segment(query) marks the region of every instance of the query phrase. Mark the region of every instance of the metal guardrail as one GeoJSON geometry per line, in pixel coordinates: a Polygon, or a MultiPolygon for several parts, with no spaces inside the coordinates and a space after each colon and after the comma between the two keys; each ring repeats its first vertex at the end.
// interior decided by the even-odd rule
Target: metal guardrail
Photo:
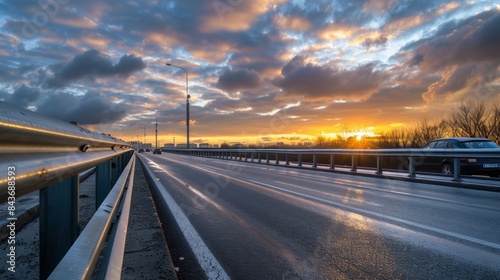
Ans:
{"type": "MultiPolygon", "coordinates": [[[[329,165],[330,169],[335,170],[335,156],[351,156],[351,171],[356,173],[358,166],[358,157],[363,156],[376,158],[376,174],[383,174],[383,169],[381,159],[385,157],[396,157],[407,160],[408,172],[408,177],[415,177],[416,159],[424,157],[435,157],[452,158],[454,162],[454,166],[460,166],[460,158],[498,158],[500,162],[500,149],[167,149],[168,152],[189,154],[190,155],[230,159],[236,158],[236,159],[248,161],[261,163],[265,160],[265,164],[270,164],[271,157],[275,160],[274,165],[280,165],[280,154],[284,160],[286,165],[290,165],[290,155],[297,155],[297,166],[302,167],[303,163],[302,156],[307,155],[312,155],[312,160],[311,164],[313,168],[318,167],[318,155],[330,155],[329,165]]],[[[460,168],[454,168],[453,180],[457,182],[461,182],[460,168]]]]}
{"type": "Polygon", "coordinates": [[[48,279],[91,279],[96,264],[100,255],[113,220],[116,214],[125,192],[123,208],[122,212],[117,223],[117,238],[113,238],[108,246],[110,246],[108,255],[106,259],[107,265],[103,268],[106,272],[104,278],[109,279],[120,279],[125,245],[125,239],[127,230],[133,184],[134,180],[135,155],[130,161],[109,194],[103,202],[73,245],[52,273],[48,279]]]}
{"type": "Polygon", "coordinates": [[[0,101],[0,203],[7,202],[9,185],[15,185],[16,196],[20,196],[74,176],[79,173],[132,150],[132,146],[125,142],[107,135],[96,133],[75,125],[58,120],[21,108],[0,101]]]}
{"type": "MultiPolygon", "coordinates": [[[[112,187],[133,155],[133,147],[122,140],[100,133],[90,131],[77,125],[68,123],[2,102],[0,102],[0,203],[8,201],[9,207],[8,219],[14,226],[16,222],[15,211],[16,199],[35,190],[40,190],[39,232],[40,244],[40,279],[46,279],[75,242],[80,234],[79,215],[79,173],[96,166],[96,207],[118,204],[119,199],[107,194],[115,191],[112,187]],[[101,204],[104,200],[107,204],[101,204]]],[[[108,231],[104,231],[94,237],[106,235],[108,231]]]]}

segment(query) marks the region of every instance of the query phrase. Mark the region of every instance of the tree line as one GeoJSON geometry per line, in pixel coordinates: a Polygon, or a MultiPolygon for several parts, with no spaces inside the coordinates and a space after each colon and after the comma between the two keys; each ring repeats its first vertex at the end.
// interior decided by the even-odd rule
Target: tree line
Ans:
{"type": "Polygon", "coordinates": [[[338,137],[333,139],[322,136],[317,137],[315,143],[316,148],[419,148],[424,146],[434,139],[449,137],[485,137],[500,145],[500,102],[489,103],[475,99],[469,99],[461,104],[458,108],[453,111],[450,116],[444,119],[436,121],[430,120],[426,118],[421,119],[414,127],[408,128],[396,128],[387,132],[384,132],[375,137],[364,137],[360,140],[350,137],[338,137]]]}

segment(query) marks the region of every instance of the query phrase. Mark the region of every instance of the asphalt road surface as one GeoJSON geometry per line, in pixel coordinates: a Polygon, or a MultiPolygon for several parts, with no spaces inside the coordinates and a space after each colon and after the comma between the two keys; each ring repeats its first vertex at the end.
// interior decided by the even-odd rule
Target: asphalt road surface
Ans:
{"type": "Polygon", "coordinates": [[[500,193],[456,188],[308,170],[302,170],[269,165],[168,154],[156,155],[144,152],[143,158],[171,201],[167,202],[172,213],[164,213],[169,219],[166,226],[167,240],[180,279],[437,279],[500,279],[500,193]]]}

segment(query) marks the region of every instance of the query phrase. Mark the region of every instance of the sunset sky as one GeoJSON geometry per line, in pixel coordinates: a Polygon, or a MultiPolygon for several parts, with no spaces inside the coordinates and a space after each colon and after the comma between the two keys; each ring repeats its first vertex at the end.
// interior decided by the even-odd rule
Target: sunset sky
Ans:
{"type": "MultiPolygon", "coordinates": [[[[67,121],[77,121],[85,127],[127,140],[143,140],[144,126],[158,117],[160,146],[166,143],[185,143],[186,130],[185,89],[185,73],[180,69],[164,65],[169,63],[186,68],[189,74],[189,92],[191,96],[191,143],[260,143],[313,141],[318,135],[333,136],[349,129],[362,133],[377,133],[397,127],[410,127],[425,116],[430,120],[446,118],[457,106],[471,97],[483,100],[498,100],[500,91],[500,1],[359,0],[355,1],[255,0],[104,1],[50,0],[0,0],[0,100],[67,121]]],[[[147,128],[147,142],[154,142],[154,123],[147,128]]]]}

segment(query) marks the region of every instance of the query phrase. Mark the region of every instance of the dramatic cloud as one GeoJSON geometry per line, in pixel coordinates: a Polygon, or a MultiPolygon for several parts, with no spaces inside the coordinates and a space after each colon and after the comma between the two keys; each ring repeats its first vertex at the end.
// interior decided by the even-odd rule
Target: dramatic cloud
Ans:
{"type": "Polygon", "coordinates": [[[438,71],[457,64],[467,63],[471,61],[496,61],[500,60],[500,38],[498,35],[500,32],[500,11],[490,11],[456,22],[451,22],[442,26],[436,35],[422,42],[413,53],[413,57],[409,62],[418,66],[423,70],[428,71],[438,71]]]}
{"type": "Polygon", "coordinates": [[[68,122],[75,121],[81,124],[100,124],[120,121],[127,114],[128,106],[123,104],[117,104],[110,102],[106,96],[96,92],[88,92],[82,96],[75,96],[69,93],[59,92],[48,97],[45,102],[38,106],[37,112],[63,120],[68,122]]]}
{"type": "Polygon", "coordinates": [[[305,63],[305,58],[300,56],[293,59],[282,68],[282,77],[274,79],[274,84],[292,95],[304,95],[310,98],[339,98],[364,99],[376,90],[385,77],[383,73],[374,69],[375,65],[371,64],[363,65],[351,70],[334,69],[328,66],[318,66],[311,63],[305,63]]]}
{"type": "Polygon", "coordinates": [[[40,95],[40,90],[37,88],[32,88],[27,86],[23,84],[14,91],[14,93],[5,101],[14,104],[21,107],[25,107],[27,106],[38,99],[40,95]]]}
{"type": "Polygon", "coordinates": [[[388,40],[387,36],[383,35],[381,35],[376,38],[366,38],[363,42],[362,44],[368,48],[372,47],[370,46],[375,46],[384,45],[386,44],[388,40]]]}
{"type": "Polygon", "coordinates": [[[260,83],[260,78],[257,72],[245,69],[236,70],[226,69],[219,78],[216,86],[222,90],[231,91],[237,91],[243,89],[254,89],[258,87],[260,83]]]}
{"type": "Polygon", "coordinates": [[[72,81],[78,80],[87,77],[91,78],[111,76],[117,75],[127,77],[134,72],[144,69],[146,66],[142,59],[133,55],[124,55],[117,64],[113,64],[111,60],[103,55],[98,50],[89,50],[82,54],[75,56],[73,60],[66,64],[61,64],[53,65],[51,68],[55,75],[47,80],[47,87],[60,87],[65,85],[72,81]]]}
{"type": "Polygon", "coordinates": [[[431,84],[422,96],[428,103],[440,96],[448,96],[468,88],[474,92],[474,88],[500,77],[498,69],[500,65],[500,40],[497,35],[500,31],[500,14],[498,10],[485,12],[457,22],[450,22],[442,26],[435,36],[418,42],[412,47],[416,46],[409,61],[409,66],[417,66],[421,71],[429,74],[434,73],[439,73],[441,77],[439,81],[431,84]]]}
{"type": "Polygon", "coordinates": [[[118,0],[52,1],[51,10],[41,0],[3,1],[0,5],[0,99],[66,120],[89,124],[114,123],[104,128],[107,132],[128,140],[144,130],[144,124],[158,120],[160,145],[185,136],[186,95],[185,72],[180,68],[167,67],[166,62],[184,68],[188,73],[193,140],[231,143],[240,141],[224,137],[249,137],[258,141],[304,141],[322,133],[336,132],[341,127],[353,124],[373,127],[381,131],[396,123],[405,126],[411,125],[424,116],[444,117],[466,98],[472,96],[488,101],[498,98],[500,73],[500,8],[494,1],[441,0],[431,1],[398,0],[314,1],[292,0],[219,1],[205,0],[188,0],[122,1],[118,0]]]}

